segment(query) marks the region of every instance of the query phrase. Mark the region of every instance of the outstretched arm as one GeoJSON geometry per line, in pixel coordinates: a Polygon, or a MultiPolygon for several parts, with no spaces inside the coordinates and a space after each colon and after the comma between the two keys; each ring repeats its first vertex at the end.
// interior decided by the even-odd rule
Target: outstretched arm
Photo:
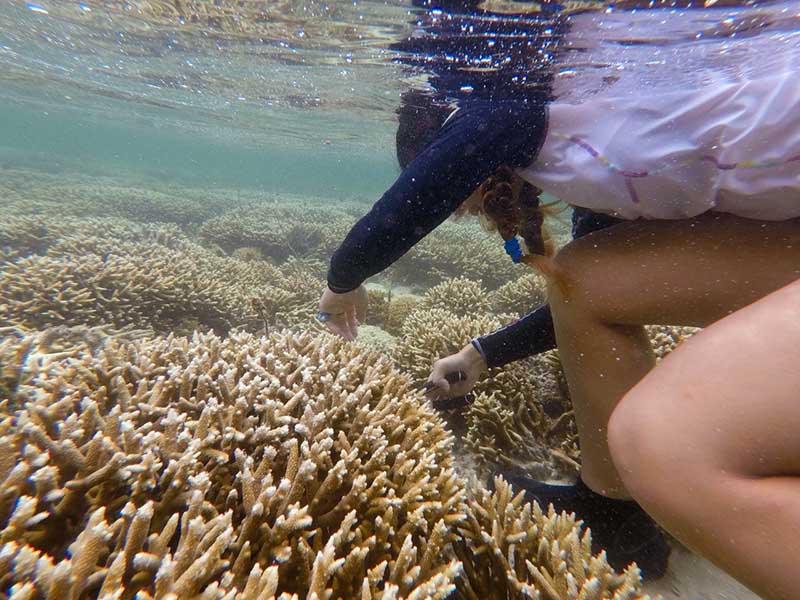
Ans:
{"type": "Polygon", "coordinates": [[[355,225],[332,257],[328,275],[328,286],[333,292],[342,293],[355,289],[369,277],[383,270],[401,257],[426,235],[444,221],[487,178],[501,165],[522,166],[529,164],[535,157],[543,140],[547,110],[524,99],[471,100],[449,120],[430,144],[413,160],[368,214],[355,225]]]}

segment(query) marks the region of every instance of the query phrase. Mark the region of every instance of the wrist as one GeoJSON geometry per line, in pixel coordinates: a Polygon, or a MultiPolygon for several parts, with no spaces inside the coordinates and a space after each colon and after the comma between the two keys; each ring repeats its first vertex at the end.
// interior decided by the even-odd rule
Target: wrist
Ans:
{"type": "Polygon", "coordinates": [[[335,286],[328,282],[327,287],[328,290],[335,294],[345,294],[350,292],[358,288],[359,286],[354,287],[356,288],[344,288],[335,286]]]}
{"type": "Polygon", "coordinates": [[[461,357],[465,360],[470,368],[476,368],[482,371],[488,368],[485,358],[479,350],[480,349],[473,344],[475,343],[470,343],[463,348],[460,352],[461,357]]]}

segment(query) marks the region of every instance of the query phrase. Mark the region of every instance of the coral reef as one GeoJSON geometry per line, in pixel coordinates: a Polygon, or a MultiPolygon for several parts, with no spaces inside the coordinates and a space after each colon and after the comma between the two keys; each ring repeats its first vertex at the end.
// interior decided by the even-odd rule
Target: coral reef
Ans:
{"type": "MultiPolygon", "coordinates": [[[[492,495],[478,485],[470,491],[452,468],[451,437],[386,360],[329,336],[281,333],[259,338],[242,332],[223,340],[211,334],[82,347],[66,356],[26,362],[27,378],[18,385],[19,409],[0,401],[0,585],[15,598],[196,598],[201,599],[292,598],[545,598],[552,600],[601,597],[644,600],[636,567],[617,576],[600,553],[592,558],[587,536],[571,516],[540,513],[499,480],[492,495]]],[[[3,363],[17,361],[35,343],[22,336],[0,348],[3,363]]]]}
{"type": "Polygon", "coordinates": [[[97,253],[111,250],[119,243],[155,242],[172,248],[191,243],[174,224],[149,223],[143,224],[111,218],[88,217],[80,218],[67,216],[57,217],[50,215],[7,215],[0,216],[0,246],[12,248],[21,255],[45,254],[51,251],[58,253],[75,252],[87,250],[97,253]]]}
{"type": "Polygon", "coordinates": [[[257,248],[265,255],[279,261],[292,257],[316,256],[327,259],[343,240],[353,223],[353,217],[344,212],[327,207],[310,205],[290,206],[274,204],[233,210],[204,222],[200,228],[201,238],[208,243],[213,243],[230,253],[241,247],[257,248]]]}
{"type": "Polygon", "coordinates": [[[262,251],[258,248],[254,247],[245,246],[235,249],[231,254],[232,257],[243,261],[254,261],[265,260],[265,257],[262,251]]]}
{"type": "Polygon", "coordinates": [[[647,326],[646,330],[650,338],[657,360],[662,359],[679,345],[701,329],[697,328],[684,326],[668,326],[654,325],[652,326],[647,326]]]}
{"type": "Polygon", "coordinates": [[[580,528],[574,514],[543,513],[537,503],[525,503],[523,492],[514,496],[511,486],[497,477],[494,494],[479,488],[470,493],[468,518],[459,530],[465,538],[453,544],[456,554],[464,563],[464,576],[457,581],[458,596],[472,600],[501,598],[553,600],[576,599],[641,600],[650,599],[640,593],[640,573],[633,565],[620,575],[610,568],[603,553],[591,557],[591,533],[580,528]]]}
{"type": "Polygon", "coordinates": [[[7,248],[1,257],[4,267],[0,275],[0,326],[44,327],[54,325],[99,325],[148,327],[160,332],[188,333],[200,326],[224,332],[234,327],[257,329],[279,325],[313,325],[312,318],[324,281],[316,274],[323,269],[321,261],[292,259],[278,267],[262,260],[242,260],[219,256],[193,242],[175,225],[140,224],[110,219],[56,219],[46,216],[9,216],[0,221],[0,243],[7,248]]]}
{"type": "MultiPolygon", "coordinates": [[[[542,478],[573,476],[578,460],[574,421],[556,354],[494,369],[476,386],[477,400],[458,414],[464,434],[457,440],[444,427],[454,422],[454,411],[435,413],[409,385],[427,377],[432,362],[538,304],[542,280],[508,259],[499,240],[472,223],[446,223],[394,266],[386,281],[435,286],[422,297],[371,288],[370,314],[355,345],[328,336],[313,318],[324,283],[327,260],[365,206],[248,194],[176,189],[148,190],[114,181],[73,179],[12,172],[0,185],[6,207],[0,227],[0,596],[15,598],[227,599],[356,598],[545,598],[642,598],[635,569],[614,575],[601,555],[593,558],[578,522],[522,503],[499,478],[492,494],[475,481],[468,485],[456,468],[465,463],[479,480],[505,468],[542,478]]],[[[668,352],[686,330],[655,330],[654,345],[668,352]]]]}
{"type": "MultiPolygon", "coordinates": [[[[547,479],[572,475],[577,467],[577,432],[568,400],[562,396],[564,390],[558,383],[560,367],[543,358],[514,362],[502,368],[491,368],[475,386],[476,401],[465,409],[466,429],[464,448],[473,454],[473,463],[483,477],[498,469],[512,467],[523,470],[532,476],[547,479]],[[545,406],[555,402],[565,408],[552,416],[545,411],[545,406]]],[[[434,362],[459,350],[472,338],[492,331],[501,325],[499,318],[488,316],[460,317],[443,309],[417,310],[407,318],[403,327],[403,335],[393,355],[399,367],[410,374],[415,381],[425,381],[434,362]]]]}
{"type": "Polygon", "coordinates": [[[460,316],[441,308],[425,310],[416,310],[405,319],[402,329],[402,339],[398,346],[394,356],[399,366],[409,373],[417,380],[424,380],[429,374],[431,365],[438,359],[458,351],[474,337],[488,333],[498,328],[502,323],[496,318],[488,315],[460,316]]]}
{"type": "Polygon", "coordinates": [[[239,300],[223,279],[215,277],[209,260],[203,265],[202,253],[187,253],[155,244],[151,246],[122,244],[112,253],[101,255],[89,253],[19,257],[5,263],[0,278],[0,324],[37,328],[53,325],[96,325],[109,324],[117,328],[131,325],[165,331],[194,329],[199,324],[225,332],[236,322],[246,320],[239,300]]]}
{"type": "Polygon", "coordinates": [[[132,183],[127,185],[115,179],[98,177],[86,178],[62,174],[57,176],[37,171],[4,169],[0,189],[0,197],[4,197],[4,208],[7,214],[82,218],[88,215],[99,215],[147,223],[164,222],[184,225],[200,223],[225,210],[229,210],[233,203],[246,202],[250,198],[234,200],[227,195],[210,193],[206,191],[161,186],[157,189],[132,183]]]}
{"type": "Polygon", "coordinates": [[[474,281],[464,277],[459,277],[446,280],[430,288],[424,295],[419,305],[419,309],[443,309],[459,316],[479,314],[488,312],[490,304],[487,294],[480,281],[474,281]]]}
{"type": "Polygon", "coordinates": [[[546,302],[546,282],[543,277],[535,273],[528,273],[501,286],[489,294],[489,301],[492,310],[497,313],[509,313],[522,316],[530,312],[538,306],[546,302]]]}
{"type": "Polygon", "coordinates": [[[463,411],[466,424],[463,445],[471,454],[473,468],[480,477],[486,478],[499,471],[512,471],[540,480],[573,479],[580,469],[577,428],[569,399],[559,384],[560,373],[543,358],[536,357],[508,365],[502,369],[493,369],[487,380],[476,386],[476,400],[463,411]],[[553,405],[559,408],[555,411],[549,410],[553,405]]]}
{"type": "Polygon", "coordinates": [[[371,286],[367,286],[368,296],[368,308],[366,320],[367,324],[381,327],[385,327],[388,314],[389,303],[391,298],[390,292],[378,287],[371,286]]]}
{"type": "Polygon", "coordinates": [[[397,343],[397,338],[379,327],[370,325],[360,325],[358,328],[358,336],[355,342],[357,345],[371,351],[379,353],[390,358],[393,353],[397,343]]]}
{"type": "Polygon", "coordinates": [[[416,285],[428,286],[435,285],[446,279],[461,276],[481,282],[492,290],[526,271],[527,267],[514,264],[504,251],[502,241],[498,235],[484,232],[476,222],[445,222],[425,238],[386,271],[394,280],[416,285]]]}
{"type": "Polygon", "coordinates": [[[392,296],[389,301],[383,326],[386,331],[394,335],[400,335],[404,324],[406,320],[418,307],[420,300],[418,296],[407,294],[392,296]]]}
{"type": "Polygon", "coordinates": [[[393,587],[398,597],[446,597],[461,566],[441,553],[453,536],[453,525],[463,519],[464,492],[449,464],[450,438],[441,426],[407,391],[407,383],[384,361],[333,338],[278,334],[263,339],[242,334],[223,340],[211,335],[105,347],[95,356],[72,357],[82,368],[70,368],[69,361],[51,362],[17,393],[29,397],[23,408],[0,423],[3,456],[0,511],[3,578],[33,586],[38,595],[56,597],[120,594],[130,598],[138,589],[152,596],[221,598],[233,590],[276,590],[305,597],[377,597],[393,587]]]}

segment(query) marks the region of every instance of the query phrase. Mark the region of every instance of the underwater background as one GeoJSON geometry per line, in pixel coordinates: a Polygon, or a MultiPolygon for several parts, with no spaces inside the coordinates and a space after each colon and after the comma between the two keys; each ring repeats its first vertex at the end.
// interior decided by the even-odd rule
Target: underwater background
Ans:
{"type": "MultiPolygon", "coordinates": [[[[549,514],[525,502],[501,480],[491,492],[486,485],[497,469],[514,469],[543,480],[568,480],[576,475],[580,458],[568,392],[556,351],[494,370],[477,385],[475,401],[463,410],[436,412],[416,389],[434,361],[531,310],[546,298],[542,278],[507,259],[499,237],[466,220],[446,223],[370,284],[370,313],[354,345],[335,339],[313,320],[331,252],[400,172],[395,154],[396,112],[403,91],[428,85],[424,63],[413,68],[392,45],[415,34],[426,12],[406,1],[102,0],[0,0],[0,598],[284,598],[549,598],[754,598],[751,594],[678,545],[667,580],[644,586],[634,565],[620,575],[591,550],[590,538],[573,516],[549,514]]],[[[653,347],[660,358],[693,333],[690,328],[651,327],[653,347]]],[[[483,2],[487,15],[536,15],[547,3],[483,2]]],[[[619,62],[581,67],[611,76],[626,65],[621,40],[608,40],[619,62]]],[[[559,11],[614,11],[614,5],[589,1],[563,3],[559,11]]],[[[560,244],[569,238],[567,211],[550,224],[560,244]]],[[[651,40],[624,40],[629,47],[651,40]]]]}

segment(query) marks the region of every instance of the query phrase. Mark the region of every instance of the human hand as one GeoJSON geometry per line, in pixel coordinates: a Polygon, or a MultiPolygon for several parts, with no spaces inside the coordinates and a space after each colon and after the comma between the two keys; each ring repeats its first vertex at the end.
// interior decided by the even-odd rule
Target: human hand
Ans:
{"type": "Polygon", "coordinates": [[[368,301],[368,294],[366,288],[362,285],[352,291],[344,293],[336,293],[327,288],[321,297],[317,318],[327,326],[330,331],[351,342],[358,336],[357,326],[366,320],[368,301]]]}
{"type": "Polygon", "coordinates": [[[482,356],[472,344],[468,344],[459,352],[436,361],[433,365],[431,374],[427,380],[429,385],[426,396],[432,401],[453,397],[464,396],[470,392],[487,366],[482,356]],[[452,383],[445,378],[449,373],[462,372],[466,377],[452,383]]]}

